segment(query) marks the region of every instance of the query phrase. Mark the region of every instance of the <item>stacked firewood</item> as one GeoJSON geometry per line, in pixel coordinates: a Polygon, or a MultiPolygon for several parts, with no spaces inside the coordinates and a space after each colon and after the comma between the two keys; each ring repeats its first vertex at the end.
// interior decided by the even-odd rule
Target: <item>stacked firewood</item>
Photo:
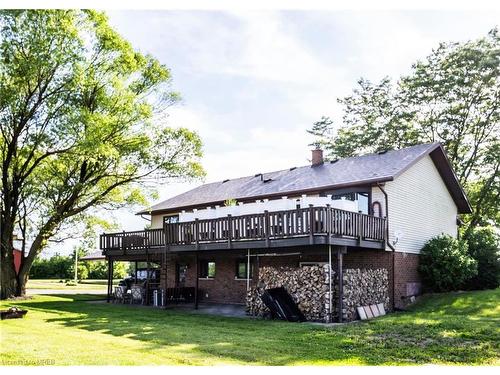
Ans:
{"type": "Polygon", "coordinates": [[[345,269],[343,272],[343,307],[344,319],[348,321],[358,319],[356,309],[358,306],[362,306],[383,303],[386,310],[389,310],[389,278],[387,269],[345,269]]]}
{"type": "MultiPolygon", "coordinates": [[[[260,294],[266,289],[280,287],[284,287],[291,296],[308,320],[317,321],[325,321],[328,316],[329,299],[328,301],[329,283],[328,278],[329,276],[328,265],[322,266],[311,265],[296,268],[286,267],[263,267],[259,269],[259,283],[258,287],[251,289],[247,296],[247,311],[250,315],[261,316],[265,316],[269,313],[267,309],[260,299],[260,294]]],[[[335,276],[332,270],[332,285],[335,279],[335,276]]],[[[335,302],[335,298],[331,299],[335,302]]]]}

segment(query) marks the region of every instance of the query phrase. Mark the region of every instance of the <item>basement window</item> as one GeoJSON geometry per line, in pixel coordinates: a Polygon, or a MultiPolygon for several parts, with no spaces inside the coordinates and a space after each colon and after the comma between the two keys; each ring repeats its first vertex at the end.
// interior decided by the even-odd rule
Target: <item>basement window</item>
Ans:
{"type": "MultiPolygon", "coordinates": [[[[236,279],[247,279],[248,262],[247,259],[238,259],[236,263],[236,279]]],[[[250,263],[250,279],[252,279],[253,270],[253,266],[251,262],[250,263]]]]}
{"type": "Polygon", "coordinates": [[[200,264],[200,273],[199,277],[202,278],[208,279],[212,279],[215,277],[216,269],[216,265],[214,261],[201,261],[200,264]]]}

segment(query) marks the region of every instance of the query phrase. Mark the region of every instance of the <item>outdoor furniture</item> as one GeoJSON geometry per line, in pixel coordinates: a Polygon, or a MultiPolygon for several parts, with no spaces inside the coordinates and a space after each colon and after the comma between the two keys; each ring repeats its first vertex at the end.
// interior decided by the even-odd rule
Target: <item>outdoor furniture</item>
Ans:
{"type": "Polygon", "coordinates": [[[130,300],[131,299],[131,295],[127,293],[127,287],[125,286],[118,286],[114,288],[114,301],[117,302],[124,303],[130,300]]]}
{"type": "Polygon", "coordinates": [[[138,285],[133,285],[131,288],[131,297],[130,302],[131,304],[136,303],[144,304],[145,298],[145,289],[142,287],[138,285]]]}

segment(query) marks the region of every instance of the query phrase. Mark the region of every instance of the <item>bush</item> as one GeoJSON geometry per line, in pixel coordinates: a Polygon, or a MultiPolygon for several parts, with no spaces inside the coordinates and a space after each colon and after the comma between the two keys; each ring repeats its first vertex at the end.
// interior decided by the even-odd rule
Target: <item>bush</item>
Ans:
{"type": "Polygon", "coordinates": [[[72,267],[73,261],[71,257],[67,256],[62,256],[57,254],[49,259],[42,259],[38,258],[34,261],[32,266],[30,270],[30,278],[37,279],[46,279],[44,278],[53,279],[68,279],[73,277],[72,272],[72,267]]]}
{"type": "Polygon", "coordinates": [[[490,289],[497,288],[500,284],[500,254],[499,249],[500,239],[494,228],[488,227],[482,227],[480,228],[475,228],[467,237],[469,255],[477,262],[478,274],[468,281],[467,286],[470,289],[490,289]]]}
{"type": "Polygon", "coordinates": [[[421,252],[419,270],[425,287],[433,291],[441,292],[455,290],[462,288],[468,280],[477,275],[477,262],[469,256],[467,243],[462,240],[458,240],[448,235],[440,235],[429,240],[424,246],[421,252]]]}

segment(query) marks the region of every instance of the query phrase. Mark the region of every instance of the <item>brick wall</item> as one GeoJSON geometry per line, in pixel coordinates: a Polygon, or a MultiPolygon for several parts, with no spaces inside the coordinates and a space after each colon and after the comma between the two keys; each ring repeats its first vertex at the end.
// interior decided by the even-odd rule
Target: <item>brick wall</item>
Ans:
{"type": "MultiPolygon", "coordinates": [[[[226,252],[209,256],[199,256],[200,261],[204,259],[214,261],[216,265],[216,274],[214,279],[199,279],[200,301],[245,304],[247,281],[235,279],[236,263],[238,257],[230,255],[226,252]]],[[[419,289],[420,278],[417,271],[418,261],[418,255],[414,254],[395,252],[396,274],[396,284],[395,297],[396,307],[403,307],[408,303],[407,295],[419,289]]],[[[344,268],[377,269],[384,268],[389,271],[389,286],[392,290],[392,254],[390,251],[349,248],[347,253],[343,257],[344,268]]],[[[328,262],[328,256],[325,248],[316,247],[316,254],[259,257],[258,262],[259,267],[269,266],[276,267],[298,267],[300,262],[328,262]]],[[[188,268],[185,286],[195,286],[195,257],[191,255],[170,255],[167,259],[167,269],[168,287],[175,287],[176,269],[176,263],[186,264],[188,268]]],[[[252,256],[253,272],[251,286],[256,285],[258,275],[256,258],[252,256]]],[[[162,287],[165,287],[165,268],[162,267],[161,277],[162,287]]],[[[337,262],[334,250],[332,262],[335,270],[337,262]]],[[[299,252],[297,248],[290,248],[289,252],[299,252]]]]}
{"type": "MultiPolygon", "coordinates": [[[[236,264],[239,257],[230,257],[222,255],[204,256],[199,255],[199,261],[207,260],[214,261],[216,266],[215,277],[211,279],[199,278],[199,301],[221,303],[230,303],[245,304],[247,285],[246,279],[236,279],[236,264]]],[[[172,287],[176,286],[176,265],[179,264],[187,265],[186,281],[184,286],[189,287],[194,287],[196,282],[196,265],[194,256],[181,256],[171,255],[167,260],[167,273],[168,287],[172,287]]],[[[162,287],[165,287],[165,267],[162,267],[161,279],[162,287]]],[[[255,263],[255,259],[251,259],[251,263],[255,263]]],[[[252,275],[251,286],[254,281],[252,275]]]]}

